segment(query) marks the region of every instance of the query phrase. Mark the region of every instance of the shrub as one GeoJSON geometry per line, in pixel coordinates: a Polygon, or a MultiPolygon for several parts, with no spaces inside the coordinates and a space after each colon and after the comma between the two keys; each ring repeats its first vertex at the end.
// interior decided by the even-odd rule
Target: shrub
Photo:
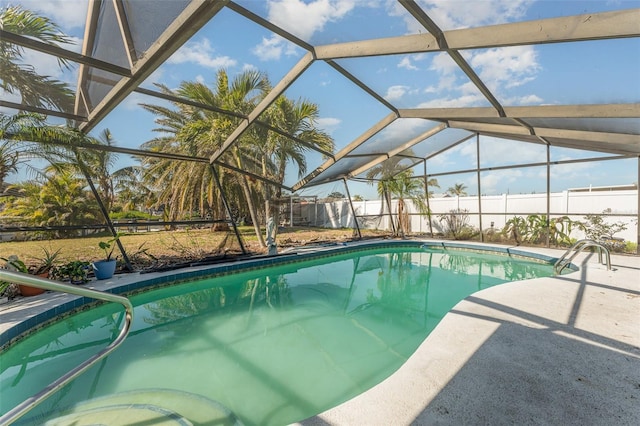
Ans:
{"type": "Polygon", "coordinates": [[[448,214],[440,215],[439,219],[443,226],[443,232],[446,237],[450,237],[457,240],[461,240],[470,239],[479,234],[476,229],[469,225],[469,219],[468,210],[464,209],[452,209],[448,214]]]}
{"type": "Polygon", "coordinates": [[[131,219],[142,219],[146,220],[151,218],[151,215],[147,213],[139,211],[122,211],[120,212],[113,212],[109,215],[112,220],[131,219]]]}

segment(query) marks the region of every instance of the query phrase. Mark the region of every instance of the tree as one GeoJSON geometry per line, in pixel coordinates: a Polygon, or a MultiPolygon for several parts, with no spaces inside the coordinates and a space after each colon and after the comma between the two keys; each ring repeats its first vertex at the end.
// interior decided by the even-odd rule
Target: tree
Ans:
{"type": "Polygon", "coordinates": [[[455,196],[466,196],[467,192],[465,191],[466,187],[463,183],[458,183],[454,185],[454,186],[447,189],[447,193],[448,193],[455,196]]]}
{"type": "MultiPolygon", "coordinates": [[[[38,179],[10,186],[14,192],[19,192],[19,196],[9,197],[2,215],[20,217],[25,224],[37,226],[61,226],[82,225],[95,223],[100,214],[96,201],[85,188],[87,182],[76,177],[69,171],[62,171],[53,167],[48,167],[45,171],[40,173],[38,179]]],[[[76,231],[57,231],[55,236],[62,237],[75,235],[76,231]]]]}
{"type": "MultiPolygon", "coordinates": [[[[270,177],[280,185],[284,183],[287,167],[290,163],[298,168],[298,177],[302,178],[306,174],[307,168],[306,153],[314,148],[331,153],[335,150],[335,144],[333,140],[328,134],[317,127],[317,123],[319,116],[319,109],[317,105],[303,99],[293,101],[281,95],[267,111],[266,116],[271,125],[294,137],[288,137],[276,132],[268,132],[266,142],[263,146],[262,157],[262,174],[270,177]],[[269,173],[267,165],[273,164],[273,172],[269,173]],[[299,142],[301,139],[305,144],[299,142]]],[[[265,212],[267,217],[274,216],[275,222],[279,222],[278,209],[271,209],[269,204],[272,194],[278,199],[282,198],[282,186],[277,186],[272,190],[268,185],[264,185],[264,194],[266,202],[265,212]]]]}
{"type": "Polygon", "coordinates": [[[119,206],[125,211],[130,211],[137,210],[141,205],[147,211],[151,209],[157,202],[157,198],[152,190],[147,186],[143,180],[144,170],[140,165],[134,165],[119,169],[112,174],[114,185],[114,190],[119,206]]]}
{"type": "MultiPolygon", "coordinates": [[[[255,71],[244,72],[231,81],[225,71],[221,70],[216,75],[213,88],[198,82],[184,82],[174,91],[162,86],[162,91],[211,107],[206,109],[175,103],[173,108],[150,105],[142,106],[157,116],[156,123],[162,125],[159,129],[164,135],[146,143],[145,148],[209,158],[221,147],[231,133],[239,126],[242,118],[224,111],[248,116],[271,88],[268,78],[262,73],[255,71]]],[[[280,184],[284,182],[287,164],[295,163],[298,167],[300,176],[307,172],[304,152],[309,149],[296,139],[304,140],[308,144],[333,151],[333,140],[325,133],[315,128],[318,112],[317,106],[305,101],[292,102],[284,97],[279,97],[260,120],[295,136],[291,138],[269,130],[267,126],[253,125],[244,131],[235,142],[218,160],[238,168],[267,178],[280,184]]],[[[218,189],[211,184],[210,165],[202,163],[192,163],[188,165],[168,164],[173,160],[155,159],[146,159],[144,165],[148,165],[147,176],[152,176],[159,190],[159,200],[176,209],[185,210],[197,205],[201,208],[220,208],[218,189]],[[170,181],[170,188],[160,189],[170,181]],[[206,199],[201,194],[208,194],[206,199]]],[[[259,243],[264,246],[264,239],[260,230],[261,219],[256,207],[261,202],[281,197],[281,188],[258,182],[245,174],[231,173],[213,164],[219,172],[221,184],[238,211],[246,211],[250,215],[259,243]]],[[[226,217],[226,212],[218,210],[215,217],[226,217]]]]}
{"type": "Polygon", "coordinates": [[[412,178],[412,170],[405,170],[386,182],[389,193],[397,197],[398,201],[398,217],[397,221],[398,225],[397,229],[405,236],[410,232],[410,225],[409,214],[406,208],[405,200],[410,199],[416,207],[420,213],[425,214],[428,212],[425,202],[424,186],[419,179],[412,178]]]}
{"type": "MultiPolygon", "coordinates": [[[[73,93],[66,84],[49,76],[44,76],[37,73],[34,67],[23,62],[24,48],[18,45],[5,41],[0,40],[0,88],[9,93],[19,93],[24,104],[39,107],[57,108],[63,111],[71,110],[73,103],[73,93]]],[[[57,25],[47,18],[38,15],[19,6],[12,6],[0,10],[0,27],[5,31],[33,38],[50,45],[55,46],[72,42],[69,37],[61,33],[57,25]]],[[[57,59],[61,68],[68,68],[68,62],[63,59],[57,59]]]]}
{"type": "MultiPolygon", "coordinates": [[[[378,194],[382,197],[387,197],[387,201],[390,206],[391,195],[397,197],[398,201],[397,224],[395,231],[396,234],[402,233],[406,235],[410,232],[410,222],[405,200],[410,199],[421,214],[429,215],[430,213],[425,201],[426,200],[424,182],[423,180],[413,177],[413,171],[402,164],[403,157],[395,156],[368,170],[365,177],[373,184],[375,178],[379,178],[377,186],[378,194]]],[[[435,179],[429,180],[429,186],[439,187],[435,179]]]]}
{"type": "Polygon", "coordinates": [[[20,118],[19,116],[12,116],[0,115],[0,193],[4,188],[4,183],[6,178],[9,174],[17,172],[17,167],[20,160],[18,142],[11,140],[5,140],[5,134],[12,131],[11,128],[17,125],[20,118]]]}
{"type": "Polygon", "coordinates": [[[340,193],[342,192],[335,191],[328,194],[327,198],[329,198],[340,199],[345,198],[344,194],[340,193]]]}
{"type": "MultiPolygon", "coordinates": [[[[210,106],[207,110],[175,102],[172,108],[156,105],[143,104],[144,108],[156,115],[156,123],[161,126],[156,130],[164,135],[142,144],[144,148],[178,154],[209,158],[220,148],[230,134],[240,123],[241,119],[236,116],[219,112],[221,109],[247,115],[262,98],[270,86],[265,76],[257,71],[247,71],[230,82],[225,71],[221,70],[216,75],[216,83],[213,89],[200,82],[183,82],[175,92],[165,86],[159,85],[162,92],[210,106]]],[[[253,185],[245,174],[233,175],[221,167],[200,162],[191,162],[152,158],[145,158],[142,165],[146,167],[146,180],[158,190],[158,202],[166,205],[174,216],[192,211],[211,212],[213,218],[222,219],[227,216],[220,201],[221,194],[214,181],[212,167],[216,168],[224,191],[239,206],[245,204],[249,209],[259,242],[264,246],[264,240],[261,234],[254,199],[257,194],[253,185]]],[[[255,135],[251,129],[242,135],[240,140],[220,158],[243,170],[259,172],[259,162],[256,148],[259,144],[252,140],[255,135]]]]}
{"type": "Polygon", "coordinates": [[[111,169],[116,165],[117,155],[107,149],[90,149],[81,145],[92,145],[108,147],[113,147],[115,143],[109,130],[105,128],[98,138],[87,135],[72,127],[47,125],[44,121],[44,116],[32,114],[22,114],[18,124],[5,129],[2,135],[8,141],[15,143],[20,143],[21,153],[27,158],[37,157],[45,159],[56,169],[60,171],[67,171],[82,179],[87,179],[91,178],[105,207],[109,212],[114,200],[114,186],[111,169]]]}
{"type": "Polygon", "coordinates": [[[28,113],[19,113],[12,116],[0,113],[0,193],[4,187],[5,180],[9,174],[17,172],[18,165],[28,159],[29,148],[22,141],[22,134],[28,129],[32,129],[44,125],[44,116],[28,113]]]}

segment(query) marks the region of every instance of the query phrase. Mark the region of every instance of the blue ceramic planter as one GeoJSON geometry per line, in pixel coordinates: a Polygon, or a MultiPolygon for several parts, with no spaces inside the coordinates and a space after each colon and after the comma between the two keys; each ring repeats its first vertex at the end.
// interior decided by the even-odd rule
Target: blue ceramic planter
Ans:
{"type": "Polygon", "coordinates": [[[109,279],[114,275],[116,267],[116,259],[112,260],[106,260],[93,262],[93,268],[96,279],[100,280],[109,279]]]}

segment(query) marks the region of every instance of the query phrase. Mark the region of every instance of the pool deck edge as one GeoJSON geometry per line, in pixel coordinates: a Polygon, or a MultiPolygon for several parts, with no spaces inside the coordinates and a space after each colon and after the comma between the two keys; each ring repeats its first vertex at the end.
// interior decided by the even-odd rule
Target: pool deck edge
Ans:
{"type": "MultiPolygon", "coordinates": [[[[300,426],[336,425],[562,424],[566,425],[603,424],[631,425],[640,424],[640,261],[638,257],[612,256],[612,272],[597,263],[597,256],[582,255],[577,258],[580,270],[563,276],[508,283],[477,292],[459,303],[445,317],[414,354],[397,372],[370,390],[332,409],[295,424],[300,426]]],[[[558,258],[563,252],[559,250],[524,249],[558,258]]]]}

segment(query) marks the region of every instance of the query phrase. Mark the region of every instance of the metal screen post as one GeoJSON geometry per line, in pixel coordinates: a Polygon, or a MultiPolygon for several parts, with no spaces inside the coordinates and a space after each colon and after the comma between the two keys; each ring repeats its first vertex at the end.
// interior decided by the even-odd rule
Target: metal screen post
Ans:
{"type": "Polygon", "coordinates": [[[423,161],[424,171],[424,179],[425,193],[427,208],[427,214],[429,225],[430,236],[433,237],[432,221],[429,197],[428,180],[427,174],[426,157],[423,161]]]}
{"type": "Polygon", "coordinates": [[[346,178],[343,177],[343,179],[348,198],[352,213],[354,217],[354,220],[358,234],[360,240],[362,237],[357,218],[355,209],[354,208],[348,187],[346,178]]]}
{"type": "Polygon", "coordinates": [[[546,170],[547,174],[546,179],[546,223],[547,227],[546,232],[546,247],[550,247],[550,146],[551,145],[547,144],[546,155],[546,170]]]}
{"type": "Polygon", "coordinates": [[[120,240],[113,224],[99,194],[96,189],[94,184],[88,172],[77,151],[75,153],[79,165],[84,175],[97,202],[103,216],[109,229],[110,230],[121,253],[126,267],[128,271],[132,272],[133,268],[125,250],[120,240]]]}
{"type": "Polygon", "coordinates": [[[480,142],[479,133],[477,133],[476,143],[477,165],[477,180],[478,202],[478,213],[479,219],[480,237],[480,241],[484,243],[484,237],[482,223],[482,212],[481,189],[481,184],[480,161],[480,142]]]}
{"type": "Polygon", "coordinates": [[[220,190],[221,198],[224,207],[229,217],[240,247],[243,254],[247,254],[246,250],[243,243],[236,224],[229,206],[218,176],[217,172],[213,164],[209,164],[210,168],[216,184],[219,190],[220,190]]]}
{"type": "Polygon", "coordinates": [[[396,229],[393,217],[391,206],[390,195],[387,188],[387,183],[384,181],[382,181],[383,185],[383,189],[384,197],[386,201],[388,209],[391,224],[392,230],[394,236],[397,236],[398,234],[396,231],[396,229]]]}

